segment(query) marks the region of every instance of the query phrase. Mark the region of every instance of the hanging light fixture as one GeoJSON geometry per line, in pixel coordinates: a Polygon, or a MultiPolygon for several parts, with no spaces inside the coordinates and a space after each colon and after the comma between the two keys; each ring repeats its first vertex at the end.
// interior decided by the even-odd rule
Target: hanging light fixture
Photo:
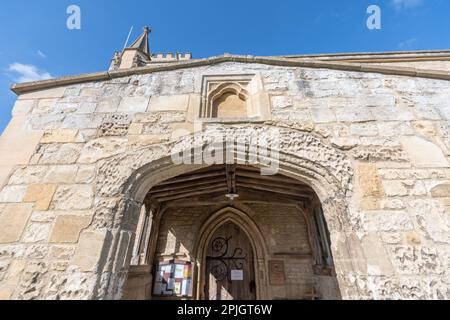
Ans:
{"type": "Polygon", "coordinates": [[[239,194],[235,193],[231,193],[224,195],[231,201],[233,201],[237,199],[238,197],[239,199],[239,194]]]}

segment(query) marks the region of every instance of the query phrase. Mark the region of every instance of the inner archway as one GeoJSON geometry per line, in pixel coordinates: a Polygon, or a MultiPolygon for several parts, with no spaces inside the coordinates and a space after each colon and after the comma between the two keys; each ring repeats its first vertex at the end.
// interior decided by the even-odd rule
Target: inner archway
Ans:
{"type": "Polygon", "coordinates": [[[212,236],[207,243],[207,254],[204,259],[205,271],[204,277],[205,287],[205,300],[256,300],[256,280],[253,248],[250,240],[245,232],[235,223],[228,221],[215,230],[212,236]]]}
{"type": "Polygon", "coordinates": [[[330,237],[319,199],[315,192],[308,184],[281,174],[270,176],[261,176],[259,168],[245,165],[218,165],[196,170],[171,178],[156,185],[148,192],[138,225],[137,238],[124,295],[126,299],[339,299],[340,295],[330,245],[330,237]],[[226,246],[230,248],[225,252],[220,252],[226,246]],[[211,281],[211,274],[215,277],[215,283],[211,281]],[[219,247],[219,254],[212,252],[219,247]]]}

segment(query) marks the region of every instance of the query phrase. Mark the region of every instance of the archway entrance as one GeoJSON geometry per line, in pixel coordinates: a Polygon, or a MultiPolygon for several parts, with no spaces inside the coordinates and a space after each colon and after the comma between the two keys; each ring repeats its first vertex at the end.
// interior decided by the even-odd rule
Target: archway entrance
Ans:
{"type": "MultiPolygon", "coordinates": [[[[251,124],[234,126],[216,124],[206,126],[199,137],[185,136],[165,144],[157,144],[102,160],[98,165],[99,174],[96,180],[95,216],[91,229],[101,229],[107,238],[101,257],[108,257],[108,263],[102,266],[103,274],[108,274],[108,281],[93,273],[98,285],[92,295],[98,299],[153,299],[152,291],[158,261],[176,262],[190,261],[185,267],[188,274],[192,271],[192,293],[188,291],[190,299],[203,299],[197,270],[203,268],[196,254],[195,239],[200,234],[189,227],[177,226],[177,222],[183,221],[187,217],[195,222],[195,230],[200,230],[205,220],[216,212],[228,208],[237,209],[256,222],[267,248],[260,248],[261,255],[256,258],[257,278],[263,285],[257,285],[257,299],[290,299],[315,298],[320,294],[321,299],[352,299],[364,297],[354,276],[359,274],[364,255],[358,244],[357,234],[363,231],[361,217],[355,209],[349,205],[354,200],[352,163],[345,153],[329,145],[313,133],[294,128],[251,124]],[[200,165],[177,164],[171,155],[182,152],[193,160],[197,150],[207,148],[217,137],[228,142],[238,141],[250,129],[258,136],[277,137],[266,141],[248,142],[234,153],[234,163],[239,164],[238,171],[257,171],[257,181],[240,181],[239,198],[232,200],[223,196],[229,190],[224,168],[210,167],[204,162],[200,165]],[[278,175],[267,177],[261,176],[261,168],[267,167],[269,159],[275,159],[279,166],[278,175]],[[273,151],[267,158],[258,156],[259,145],[273,151]],[[288,243],[268,238],[266,234],[283,238],[288,229],[288,243]],[[195,181],[195,189],[188,185],[176,186],[180,182],[187,183],[195,181]],[[210,181],[198,182],[200,173],[210,181]],[[322,234],[327,228],[331,237],[322,234]],[[268,216],[276,219],[272,221],[264,220],[268,216]],[[309,248],[305,245],[305,234],[309,248]]],[[[227,152],[223,142],[221,151],[227,152]]]]}
{"type": "Polygon", "coordinates": [[[262,176],[258,168],[244,165],[222,165],[196,169],[161,182],[148,192],[138,225],[136,243],[124,295],[124,299],[190,299],[213,300],[296,299],[336,299],[340,297],[330,246],[330,238],[320,202],[314,190],[306,183],[284,175],[262,176]]]}
{"type": "Polygon", "coordinates": [[[255,269],[253,251],[250,241],[244,231],[238,226],[232,222],[227,222],[214,232],[213,236],[209,242],[208,255],[206,256],[205,273],[205,297],[209,300],[256,300],[256,290],[255,269]]]}

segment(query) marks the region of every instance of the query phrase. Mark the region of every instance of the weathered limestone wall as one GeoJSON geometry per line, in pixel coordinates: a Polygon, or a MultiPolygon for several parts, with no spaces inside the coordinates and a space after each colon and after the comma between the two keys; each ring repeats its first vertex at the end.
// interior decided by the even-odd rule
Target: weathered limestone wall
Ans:
{"type": "Polygon", "coordinates": [[[416,68],[419,69],[434,70],[443,71],[450,71],[450,61],[447,61],[438,60],[434,61],[419,61],[399,62],[395,62],[377,63],[373,63],[373,65],[388,66],[410,67],[416,68]]]}
{"type": "Polygon", "coordinates": [[[105,160],[114,159],[142,150],[152,150],[154,157],[171,155],[162,147],[149,147],[178,138],[179,131],[172,137],[173,130],[184,129],[191,133],[200,103],[202,76],[206,74],[261,74],[265,90],[270,96],[272,107],[272,120],[265,123],[266,127],[288,127],[301,133],[316,137],[350,159],[355,173],[351,190],[346,190],[349,213],[359,224],[355,232],[338,233],[331,230],[338,277],[343,298],[450,298],[450,200],[450,83],[446,81],[366,73],[233,63],[229,62],[210,66],[133,76],[97,83],[86,83],[21,95],[14,108],[14,117],[9,128],[0,139],[0,299],[83,299],[108,297],[107,289],[112,271],[126,266],[127,245],[132,238],[131,232],[121,232],[114,222],[124,209],[122,199],[107,187],[95,183],[100,175],[109,175],[114,180],[116,172],[102,166],[105,160]],[[118,246],[119,257],[108,255],[110,246],[118,246]],[[353,259],[347,260],[340,253],[351,251],[353,259]]]}

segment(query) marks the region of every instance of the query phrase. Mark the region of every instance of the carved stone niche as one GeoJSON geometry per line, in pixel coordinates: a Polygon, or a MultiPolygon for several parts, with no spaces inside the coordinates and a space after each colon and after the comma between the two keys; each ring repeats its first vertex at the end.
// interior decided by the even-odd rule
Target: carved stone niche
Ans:
{"type": "Polygon", "coordinates": [[[264,121],[271,120],[271,111],[269,95],[265,92],[261,76],[253,74],[254,75],[209,75],[203,77],[202,92],[202,100],[200,108],[200,118],[205,121],[209,121],[213,122],[220,121],[235,122],[244,121],[264,121]]]}

